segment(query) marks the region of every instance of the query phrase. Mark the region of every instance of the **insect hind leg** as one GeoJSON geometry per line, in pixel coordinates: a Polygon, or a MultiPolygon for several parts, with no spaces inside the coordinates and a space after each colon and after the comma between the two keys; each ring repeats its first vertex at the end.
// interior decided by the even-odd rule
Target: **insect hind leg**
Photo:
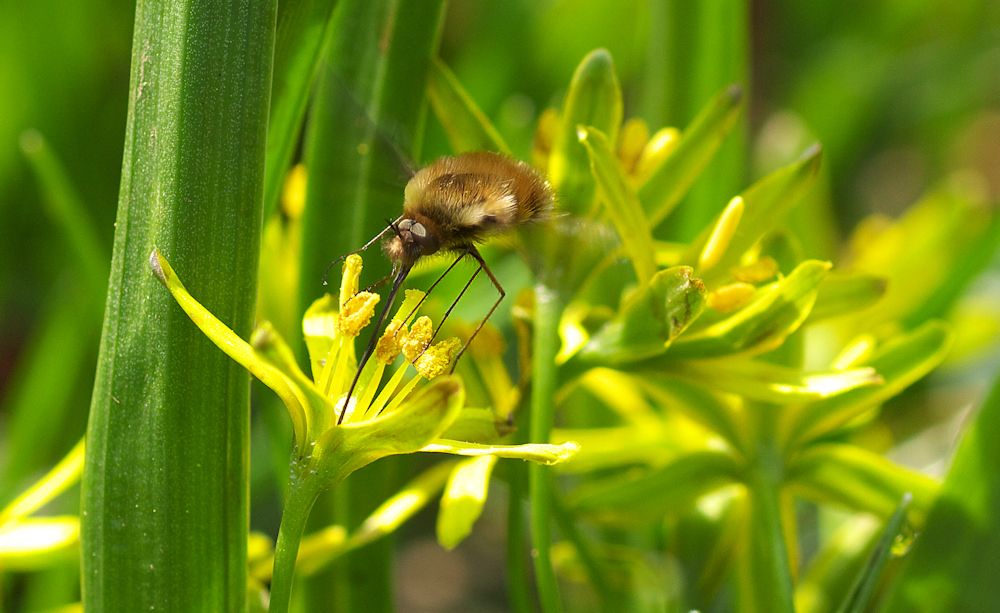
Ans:
{"type": "Polygon", "coordinates": [[[447,318],[478,275],[480,271],[485,271],[500,295],[486,315],[479,323],[467,341],[452,360],[451,368],[449,372],[453,373],[459,359],[491,316],[506,295],[504,290],[478,251],[474,246],[468,246],[458,257],[445,273],[449,272],[466,254],[472,257],[478,262],[478,267],[445,313],[428,346],[433,342],[447,318]]]}
{"type": "Polygon", "coordinates": [[[479,267],[463,290],[463,294],[480,270],[484,270],[498,292],[499,296],[486,315],[479,323],[465,344],[456,355],[452,362],[450,373],[453,373],[460,358],[489,319],[502,301],[506,294],[505,291],[475,247],[470,247],[468,253],[477,260],[479,267]]]}

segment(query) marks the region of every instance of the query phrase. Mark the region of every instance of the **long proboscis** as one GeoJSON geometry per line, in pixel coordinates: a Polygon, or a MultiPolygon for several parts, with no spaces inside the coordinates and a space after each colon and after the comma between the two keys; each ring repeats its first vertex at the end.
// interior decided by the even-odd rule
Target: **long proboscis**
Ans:
{"type": "Polygon", "coordinates": [[[412,265],[401,265],[397,272],[385,305],[363,355],[358,364],[357,369],[344,401],[337,424],[341,424],[346,413],[353,393],[363,370],[373,353],[379,337],[379,331],[384,323],[400,288],[401,288],[411,269],[412,265]]]}

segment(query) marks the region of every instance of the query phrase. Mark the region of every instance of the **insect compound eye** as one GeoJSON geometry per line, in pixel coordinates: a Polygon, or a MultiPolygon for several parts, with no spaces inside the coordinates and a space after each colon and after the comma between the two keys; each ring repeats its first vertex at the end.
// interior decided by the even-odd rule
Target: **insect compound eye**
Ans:
{"type": "Polygon", "coordinates": [[[414,221],[409,228],[411,241],[419,247],[421,255],[429,255],[435,252],[439,249],[439,243],[437,238],[431,234],[423,224],[414,221]]]}

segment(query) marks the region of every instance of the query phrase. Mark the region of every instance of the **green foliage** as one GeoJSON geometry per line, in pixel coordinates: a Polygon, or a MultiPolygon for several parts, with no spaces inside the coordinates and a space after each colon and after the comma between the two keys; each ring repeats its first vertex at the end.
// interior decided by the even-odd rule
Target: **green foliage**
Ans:
{"type": "MultiPolygon", "coordinates": [[[[112,0],[87,5],[50,0],[0,11],[0,137],[22,150],[0,148],[0,226],[10,231],[0,250],[0,383],[0,608],[43,611],[73,602],[82,576],[86,610],[133,610],[138,604],[189,610],[389,611],[409,595],[414,567],[434,568],[435,576],[417,581],[425,594],[454,595],[452,608],[560,611],[738,611],[994,610],[990,578],[997,573],[996,390],[961,432],[956,456],[928,441],[957,415],[983,368],[973,367],[1000,328],[993,296],[967,300],[1000,241],[1000,220],[982,203],[1000,193],[990,175],[992,80],[981,78],[995,53],[996,12],[979,2],[857,7],[777,2],[750,24],[748,4],[736,2],[393,2],[298,0],[228,14],[190,2],[140,4],[135,26],[124,168],[120,149],[126,94],[128,12],[112,0]],[[356,371],[355,341],[380,297],[358,292],[359,263],[345,267],[339,301],[320,284],[329,261],[360,246],[399,214],[406,165],[480,147],[512,154],[545,170],[557,194],[557,213],[509,241],[482,249],[508,295],[451,376],[442,376],[465,320],[481,317],[495,296],[476,280],[433,345],[402,306],[391,323],[423,350],[366,364],[352,399],[343,399],[356,371]],[[476,593],[460,595],[461,570],[494,567],[506,556],[508,600],[488,601],[501,573],[475,577],[476,593]],[[80,440],[104,296],[109,296],[86,450],[80,440]],[[412,562],[424,539],[434,538],[450,552],[440,563],[412,562]],[[118,176],[122,176],[110,289],[106,253],[118,176]],[[267,386],[250,415],[246,370],[267,386]],[[933,462],[950,466],[942,484],[922,470],[933,462]],[[506,523],[506,550],[493,542],[499,515],[506,523]],[[83,476],[83,514],[72,487],[83,476]],[[248,534],[247,489],[257,531],[248,534]],[[466,456],[432,463],[426,453],[466,456]],[[882,202],[893,219],[866,209],[882,202]]],[[[453,271],[424,303],[416,293],[403,302],[437,319],[468,278],[453,271]]],[[[414,272],[407,284],[426,289],[443,267],[433,260],[414,272]]],[[[367,254],[366,286],[389,272],[375,245],[367,254]]]]}

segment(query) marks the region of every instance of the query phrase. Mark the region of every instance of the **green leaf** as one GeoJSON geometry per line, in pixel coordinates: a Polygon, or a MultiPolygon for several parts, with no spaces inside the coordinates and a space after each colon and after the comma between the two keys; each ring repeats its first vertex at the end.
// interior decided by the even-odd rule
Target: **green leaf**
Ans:
{"type": "Polygon", "coordinates": [[[757,292],[757,297],[748,305],[736,313],[704,329],[682,336],[675,341],[663,358],[669,360],[707,358],[738,354],[756,354],[771,350],[781,345],[785,338],[799,327],[808,315],[816,297],[817,287],[831,267],[830,263],[807,259],[785,278],[757,292]]]}
{"type": "MultiPolygon", "coordinates": [[[[321,280],[330,261],[362,246],[385,227],[385,219],[396,219],[402,211],[403,189],[421,146],[428,102],[425,94],[433,58],[438,52],[444,0],[400,0],[393,2],[372,2],[368,0],[339,0],[333,16],[332,29],[311,101],[303,151],[304,162],[310,174],[302,223],[302,243],[296,312],[301,313],[326,291],[321,280]]],[[[347,555],[331,571],[304,582],[308,601],[328,603],[331,584],[337,595],[337,607],[353,611],[387,611],[392,608],[391,549],[385,542],[370,545],[363,555],[347,555]]],[[[349,479],[334,491],[335,506],[325,503],[315,514],[320,521],[351,526],[363,521],[367,514],[395,492],[392,482],[388,478],[364,481],[349,479]]],[[[392,267],[386,258],[369,257],[363,287],[387,275],[392,267]]],[[[300,359],[306,358],[300,346],[296,351],[300,359]]]]}
{"type": "Polygon", "coordinates": [[[895,540],[899,534],[907,517],[907,511],[911,498],[909,494],[904,494],[898,506],[886,523],[881,537],[867,564],[857,578],[856,582],[838,610],[838,613],[865,613],[875,599],[878,583],[891,557],[895,540]]]}
{"type": "MultiPolygon", "coordinates": [[[[724,254],[720,257],[712,268],[705,272],[705,280],[717,281],[728,276],[731,268],[738,265],[744,253],[748,250],[767,233],[781,225],[784,216],[808,189],[817,175],[820,163],[821,149],[816,145],[806,150],[799,160],[764,177],[745,190],[740,196],[744,204],[743,213],[724,254]]],[[[713,233],[714,224],[704,230],[692,244],[687,255],[681,261],[697,261],[713,233]]]]}
{"type": "Polygon", "coordinates": [[[695,118],[684,132],[680,141],[673,152],[639,189],[638,196],[653,228],[667,217],[711,160],[736,121],[742,107],[743,93],[740,85],[731,85],[714,96],[695,118]]]}
{"type": "Polygon", "coordinates": [[[650,372],[638,379],[648,394],[662,406],[677,410],[721,436],[738,449],[742,449],[745,437],[742,433],[745,429],[740,411],[732,402],[728,402],[706,388],[666,376],[660,372],[656,373],[650,372]]]}
{"type": "Polygon", "coordinates": [[[590,160],[590,165],[600,191],[606,212],[617,230],[627,253],[628,253],[640,284],[647,284],[657,269],[654,259],[654,247],[649,225],[640,204],[627,179],[624,175],[607,136],[598,129],[590,127],[580,127],[578,133],[580,141],[585,147],[590,160]]]}
{"type": "Polygon", "coordinates": [[[549,179],[560,197],[560,204],[566,211],[580,215],[589,215],[596,193],[596,186],[587,151],[578,138],[578,126],[592,126],[605,134],[610,142],[616,142],[623,115],[622,95],[608,50],[598,49],[587,55],[574,73],[561,113],[559,128],[554,141],[548,168],[549,179]]]}
{"type": "Polygon", "coordinates": [[[781,404],[787,404],[834,396],[859,387],[882,384],[883,380],[872,367],[837,371],[809,371],[753,360],[723,358],[716,360],[689,360],[676,363],[671,369],[670,375],[682,378],[711,389],[737,394],[750,399],[781,404]]]}
{"type": "Polygon", "coordinates": [[[616,317],[602,327],[573,359],[589,366],[601,364],[616,365],[639,360],[664,353],[669,345],[700,315],[704,307],[706,292],[701,280],[693,277],[691,267],[680,266],[661,271],[654,275],[649,284],[644,284],[627,302],[616,317]]]}
{"type": "Polygon", "coordinates": [[[456,419],[464,404],[465,394],[461,379],[450,375],[436,378],[401,404],[397,410],[370,420],[333,427],[320,436],[313,449],[311,463],[318,467],[319,478],[329,487],[336,484],[355,471],[378,459],[392,455],[412,453],[423,449],[438,437],[456,419]]]}
{"type": "Polygon", "coordinates": [[[239,336],[248,336],[253,325],[261,224],[266,135],[276,12],[275,0],[244,4],[220,3],[208,0],[160,0],[138,3],[135,19],[129,111],[108,299],[88,429],[81,509],[83,604],[87,610],[109,613],[155,609],[177,611],[245,611],[247,590],[249,374],[215,347],[149,273],[148,257],[156,245],[184,272],[188,287],[239,336]]]}
{"type": "Polygon", "coordinates": [[[886,278],[868,273],[834,270],[819,284],[816,302],[805,323],[810,324],[840,315],[856,314],[879,301],[885,293],[888,282],[886,278]]]}
{"type": "Polygon", "coordinates": [[[662,466],[691,447],[683,442],[666,426],[656,421],[645,421],[639,425],[623,427],[556,430],[553,434],[553,440],[571,440],[579,445],[579,450],[570,460],[559,466],[559,472],[563,474],[576,474],[608,469],[614,469],[637,465],[662,466]]]}
{"type": "Polygon", "coordinates": [[[570,493],[566,500],[568,506],[575,512],[600,521],[614,523],[622,521],[635,522],[655,521],[669,514],[684,511],[701,496],[740,479],[740,469],[730,454],[712,451],[701,451],[682,456],[662,467],[647,471],[637,477],[631,474],[585,483],[570,493]]]}
{"type": "Polygon", "coordinates": [[[529,461],[543,465],[554,465],[569,459],[578,451],[580,445],[571,441],[556,445],[552,444],[532,443],[516,445],[490,445],[438,439],[426,445],[420,450],[425,452],[444,453],[475,457],[488,456],[529,461]]]}
{"type": "Polygon", "coordinates": [[[435,57],[429,77],[428,88],[429,98],[436,116],[445,129],[453,150],[457,153],[484,149],[499,152],[509,156],[513,155],[500,134],[462,86],[455,75],[440,58],[435,57]]]}
{"type": "Polygon", "coordinates": [[[856,446],[836,443],[813,445],[793,458],[788,464],[788,481],[797,494],[815,501],[839,504],[853,510],[870,513],[882,518],[888,518],[896,510],[899,499],[909,492],[913,497],[912,520],[918,527],[923,524],[926,514],[938,491],[939,485],[928,477],[897,465],[879,455],[856,446]]]}
{"type": "Polygon", "coordinates": [[[436,529],[438,542],[447,549],[451,550],[465,539],[471,532],[473,525],[480,515],[486,499],[490,477],[497,458],[493,456],[482,456],[462,462],[452,471],[441,500],[441,505],[437,520],[436,529]]]}
{"type": "Polygon", "coordinates": [[[804,405],[791,417],[788,437],[791,442],[809,440],[842,426],[871,408],[895,395],[926,374],[943,360],[950,346],[950,335],[945,324],[932,320],[910,333],[898,337],[879,348],[873,357],[858,366],[871,366],[886,382],[881,386],[858,388],[843,394],[804,405]]]}
{"type": "Polygon", "coordinates": [[[962,296],[965,290],[979,275],[984,268],[989,265],[1000,243],[1000,215],[994,212],[991,221],[984,231],[974,238],[953,264],[951,264],[941,284],[915,309],[909,312],[903,319],[903,325],[909,328],[916,327],[928,319],[946,317],[951,309],[962,296]]]}
{"type": "Polygon", "coordinates": [[[937,500],[931,510],[924,529],[917,537],[912,550],[885,610],[891,613],[915,612],[942,613],[957,611],[994,611],[997,605],[996,579],[1000,574],[1000,503],[1000,444],[1000,379],[998,379],[971,426],[965,431],[937,500]]]}
{"type": "Polygon", "coordinates": [[[874,548],[882,522],[869,515],[855,513],[822,541],[820,548],[796,585],[795,604],[797,613],[832,613],[851,588],[874,548]]]}
{"type": "Polygon", "coordinates": [[[269,118],[265,176],[264,219],[268,219],[277,208],[282,194],[286,173],[301,135],[301,128],[324,46],[328,39],[332,14],[337,3],[335,0],[292,0],[279,3],[274,50],[274,64],[269,118]]]}

